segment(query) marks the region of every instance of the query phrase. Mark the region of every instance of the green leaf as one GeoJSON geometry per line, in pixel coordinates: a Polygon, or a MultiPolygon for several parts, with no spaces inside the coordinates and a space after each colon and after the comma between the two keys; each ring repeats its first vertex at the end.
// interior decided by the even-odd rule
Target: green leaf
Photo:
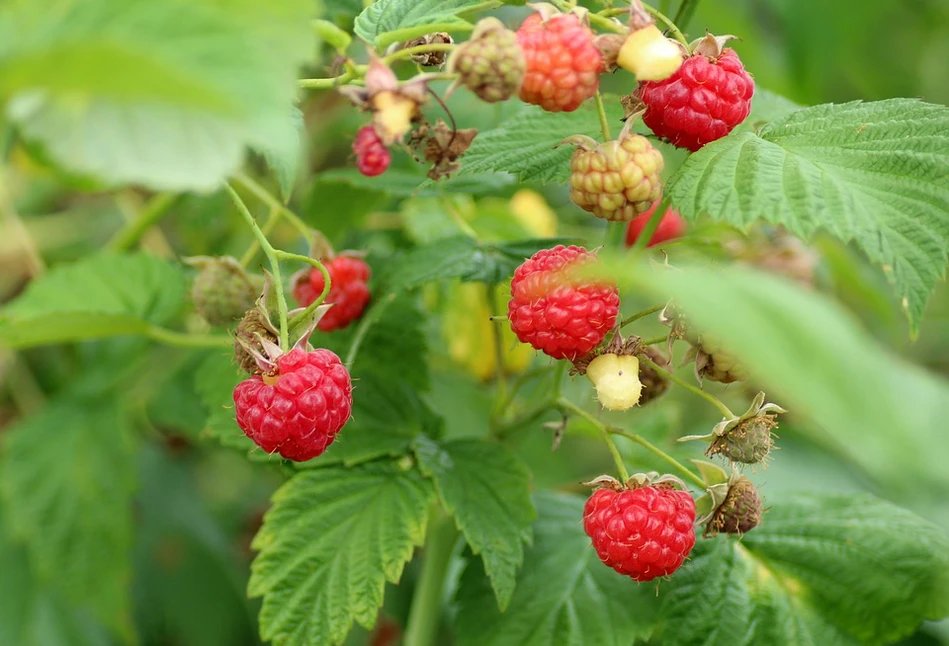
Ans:
{"type": "Polygon", "coordinates": [[[762,88],[757,87],[753,96],[750,115],[734,130],[738,132],[757,129],[767,123],[787,118],[788,116],[804,107],[780,95],[762,88]]]}
{"type": "Polygon", "coordinates": [[[307,0],[264,3],[253,0],[90,0],[82,2],[65,0],[53,11],[37,12],[25,4],[7,6],[0,17],[7,29],[0,36],[0,101],[6,101],[6,112],[28,138],[40,141],[51,156],[69,169],[119,183],[139,183],[161,190],[212,190],[241,164],[245,145],[265,147],[286,132],[286,115],[296,94],[296,68],[309,56],[313,38],[308,24],[313,9],[307,0]]]}
{"type": "Polygon", "coordinates": [[[894,284],[915,333],[925,305],[937,281],[945,275],[949,245],[949,199],[949,108],[909,99],[895,99],[870,103],[854,102],[841,105],[823,105],[800,110],[761,129],[757,134],[746,132],[711,143],[689,157],[667,186],[668,195],[685,217],[692,219],[704,214],[743,228],[762,218],[779,225],[804,238],[822,230],[844,241],[854,241],[871,259],[881,264],[889,280],[894,284]]]}
{"type": "Polygon", "coordinates": [[[131,497],[136,484],[136,442],[126,414],[114,403],[97,401],[95,406],[76,401],[60,400],[49,403],[42,411],[15,423],[3,437],[3,457],[0,466],[0,490],[5,502],[10,530],[15,537],[26,542],[31,562],[39,576],[58,587],[76,604],[86,604],[104,622],[127,636],[131,631],[128,585],[131,574],[129,562],[132,536],[131,497]]]}
{"type": "Polygon", "coordinates": [[[294,186],[298,177],[303,154],[304,123],[302,114],[298,108],[294,107],[290,109],[290,115],[284,128],[279,137],[271,140],[265,145],[258,147],[259,152],[263,155],[268,165],[275,175],[279,184],[281,196],[284,202],[288,202],[292,195],[294,186]]]}
{"type": "Polygon", "coordinates": [[[804,416],[823,431],[815,440],[837,451],[838,456],[854,461],[894,490],[918,499],[921,480],[943,492],[949,492],[945,466],[949,461],[949,445],[944,441],[945,419],[949,418],[949,384],[886,352],[848,313],[826,298],[783,279],[739,267],[681,267],[675,271],[658,270],[620,259],[607,263],[610,272],[628,280],[640,290],[661,299],[672,296],[699,329],[711,333],[748,368],[753,382],[767,389],[769,397],[795,414],[804,416]]]}
{"type": "Polygon", "coordinates": [[[277,646],[308,646],[312,644],[338,644],[344,639],[354,621],[371,628],[383,599],[385,581],[398,582],[405,564],[424,539],[428,508],[435,496],[430,484],[418,472],[402,470],[397,464],[375,462],[352,468],[333,467],[300,472],[276,492],[253,546],[259,553],[254,561],[248,591],[250,596],[263,596],[260,624],[262,637],[277,646]]]}
{"type": "Polygon", "coordinates": [[[689,563],[663,588],[662,633],[664,641],[680,645],[733,646],[764,644],[796,646],[807,643],[816,646],[889,644],[911,633],[925,618],[936,619],[949,614],[949,541],[941,529],[903,509],[867,495],[825,497],[809,495],[773,505],[761,525],[738,541],[722,537],[712,541],[701,541],[689,563]]]}
{"type": "Polygon", "coordinates": [[[476,281],[490,283],[500,283],[510,278],[516,268],[528,257],[537,251],[559,244],[569,244],[574,240],[563,238],[543,238],[500,243],[480,243],[469,236],[455,236],[438,240],[415,248],[408,252],[395,263],[387,281],[390,289],[409,289],[441,279],[459,278],[463,281],[476,281]]]}
{"type": "MultiPolygon", "coordinates": [[[[462,176],[489,171],[502,171],[516,174],[522,182],[565,182],[570,176],[569,160],[575,148],[570,145],[559,145],[564,138],[581,133],[601,141],[602,135],[595,106],[589,101],[575,111],[567,113],[549,113],[536,106],[526,106],[516,115],[497,128],[479,133],[462,159],[462,176]]],[[[614,125],[613,137],[619,134],[623,112],[618,100],[614,97],[604,102],[609,122],[614,125]]]]}
{"type": "Polygon", "coordinates": [[[356,17],[354,27],[355,34],[369,43],[381,48],[395,42],[404,41],[434,31],[449,31],[460,28],[468,28],[470,24],[457,16],[475,6],[484,9],[503,4],[499,1],[485,3],[478,0],[379,0],[374,2],[356,17]],[[438,29],[432,29],[430,25],[438,25],[438,29]]]}
{"type": "Polygon", "coordinates": [[[87,257],[73,264],[58,266],[30,285],[24,294],[0,311],[0,345],[22,347],[126,334],[145,334],[150,325],[164,322],[178,312],[184,299],[184,277],[178,268],[154,257],[141,254],[126,255],[103,253],[87,257]]]}
{"type": "Polygon", "coordinates": [[[482,557],[485,571],[493,586],[500,611],[505,610],[515,589],[515,576],[524,559],[524,543],[531,540],[531,524],[536,516],[530,496],[530,470],[508,447],[481,439],[451,441],[439,444],[423,436],[416,439],[415,448],[422,472],[433,479],[443,506],[455,519],[473,553],[482,557]]]}
{"type": "Polygon", "coordinates": [[[655,587],[635,583],[629,578],[620,576],[600,562],[582,528],[583,500],[577,497],[542,492],[535,497],[539,517],[534,526],[534,546],[527,551],[510,604],[505,612],[500,611],[479,560],[472,559],[463,573],[457,595],[459,606],[456,622],[456,634],[459,646],[582,646],[626,646],[650,634],[655,617],[655,587]]]}
{"type": "Polygon", "coordinates": [[[55,592],[44,587],[36,578],[24,549],[8,539],[2,516],[0,513],[0,575],[0,643],[19,646],[111,646],[113,642],[104,630],[85,610],[68,606],[55,592]]]}

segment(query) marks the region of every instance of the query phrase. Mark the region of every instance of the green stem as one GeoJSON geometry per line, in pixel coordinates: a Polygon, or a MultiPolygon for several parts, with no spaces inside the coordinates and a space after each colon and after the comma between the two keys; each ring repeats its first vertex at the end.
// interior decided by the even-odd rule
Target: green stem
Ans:
{"type": "Polygon", "coordinates": [[[695,12],[699,3],[699,0],[682,0],[682,1],[676,14],[673,21],[682,31],[686,31],[689,23],[695,12]]]}
{"type": "Polygon", "coordinates": [[[643,6],[646,11],[658,21],[662,23],[667,31],[670,32],[677,41],[688,49],[689,44],[675,22],[671,20],[663,13],[654,7],[644,4],[643,6]]]}
{"type": "Polygon", "coordinates": [[[230,184],[226,183],[225,188],[243,218],[258,241],[269,263],[273,277],[277,300],[281,349],[285,351],[289,350],[287,310],[287,304],[280,272],[279,262],[277,258],[276,251],[258,225],[254,217],[238,194],[230,184]]]}
{"type": "Polygon", "coordinates": [[[398,292],[389,292],[383,299],[375,304],[372,308],[360,321],[345,359],[344,364],[351,368],[355,360],[362,343],[368,331],[378,320],[386,309],[396,298],[398,292]]]}
{"type": "Polygon", "coordinates": [[[116,233],[106,246],[112,251],[123,251],[128,250],[135,246],[141,239],[169,210],[179,199],[181,195],[169,193],[162,193],[153,197],[139,213],[137,218],[130,222],[123,228],[116,233]]]}
{"type": "Polygon", "coordinates": [[[298,80],[298,86],[302,89],[333,89],[346,83],[353,79],[353,74],[349,69],[339,76],[326,78],[310,78],[298,80]]]}
{"type": "MultiPolygon", "coordinates": [[[[628,33],[628,27],[611,20],[605,15],[591,12],[587,15],[591,24],[616,33],[624,34],[628,33]]],[[[621,13],[627,13],[629,9],[623,9],[618,11],[621,13]]]]}
{"type": "Polygon", "coordinates": [[[609,221],[607,225],[604,241],[604,248],[611,249],[621,250],[624,248],[628,223],[624,222],[609,221]]]}
{"type": "Polygon", "coordinates": [[[271,208],[280,210],[283,215],[301,234],[308,242],[312,242],[312,232],[309,226],[298,216],[268,191],[264,187],[241,171],[238,171],[232,178],[239,183],[267,206],[271,208]]]}
{"type": "Polygon", "coordinates": [[[315,301],[309,305],[301,312],[295,315],[289,322],[291,326],[303,320],[313,312],[318,307],[323,304],[331,288],[331,277],[328,271],[322,262],[317,259],[310,257],[278,250],[275,252],[278,260],[296,261],[309,264],[316,268],[322,273],[324,281],[324,286],[320,294],[315,301]]]}
{"type": "Polygon", "coordinates": [[[642,341],[642,345],[654,345],[659,343],[663,343],[668,341],[668,334],[648,339],[642,341]]]}
{"type": "Polygon", "coordinates": [[[644,356],[639,356],[640,363],[647,365],[660,374],[664,376],[681,387],[706,400],[718,409],[726,419],[732,419],[736,417],[725,404],[713,395],[681,379],[671,372],[663,368],[651,360],[644,356]]]}
{"type": "MultiPolygon", "coordinates": [[[[509,403],[507,381],[505,373],[505,356],[503,344],[503,335],[500,327],[501,323],[492,323],[491,326],[496,366],[496,379],[494,407],[492,418],[498,416],[509,403]]],[[[487,296],[491,310],[496,312],[497,304],[495,296],[497,284],[492,283],[487,286],[488,290],[487,296]]]]}
{"type": "Polygon", "coordinates": [[[638,434],[629,433],[620,429],[610,428],[609,432],[629,439],[643,447],[672,466],[690,481],[704,491],[707,487],[707,483],[700,477],[674,458],[638,434]]]}
{"type": "Polygon", "coordinates": [[[403,646],[432,646],[437,643],[445,581],[459,532],[452,518],[443,513],[437,506],[430,514],[429,525],[422,554],[423,561],[419,580],[414,592],[403,641],[403,646]]]}
{"type": "MultiPolygon", "coordinates": [[[[282,211],[279,209],[271,208],[267,219],[261,229],[265,236],[269,236],[273,229],[279,221],[282,211]]],[[[241,266],[246,268],[260,249],[260,245],[257,239],[254,238],[248,248],[240,259],[241,266]]]]}
{"type": "Polygon", "coordinates": [[[611,437],[608,429],[605,424],[595,418],[594,416],[565,398],[561,397],[555,401],[555,406],[565,412],[570,412],[586,420],[601,432],[623,482],[627,480],[629,476],[621,455],[611,437]]]}
{"type": "Polygon", "coordinates": [[[649,218],[647,223],[641,231],[631,249],[631,253],[638,253],[647,248],[649,242],[660,224],[665,213],[669,207],[669,202],[668,197],[664,195],[649,218]]]}
{"type": "Polygon", "coordinates": [[[594,96],[596,106],[600,122],[601,130],[604,138],[604,142],[612,140],[612,138],[608,121],[601,93],[597,91],[594,96]]]}
{"type": "Polygon", "coordinates": [[[629,324],[657,312],[661,311],[665,307],[664,303],[656,306],[649,307],[629,316],[621,322],[620,326],[624,327],[629,324]]]}
{"type": "Polygon", "coordinates": [[[382,58],[383,63],[389,64],[400,59],[408,58],[415,54],[424,54],[432,52],[450,52],[458,46],[451,43],[434,43],[432,44],[421,45],[400,49],[389,55],[382,58]]]}
{"type": "Polygon", "coordinates": [[[226,335],[204,334],[191,334],[172,330],[152,325],[145,330],[144,335],[150,339],[168,345],[190,348],[232,348],[234,344],[233,338],[226,335]]]}

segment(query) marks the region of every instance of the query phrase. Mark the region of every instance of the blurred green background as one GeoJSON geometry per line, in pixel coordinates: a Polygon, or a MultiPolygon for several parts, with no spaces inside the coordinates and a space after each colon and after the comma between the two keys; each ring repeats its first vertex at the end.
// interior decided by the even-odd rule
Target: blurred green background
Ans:
{"type": "MultiPolygon", "coordinates": [[[[0,432],[78,381],[105,397],[134,397],[140,425],[150,439],[140,456],[132,580],[133,622],[141,644],[160,646],[240,646],[258,643],[255,624],[258,602],[244,599],[251,539],[281,474],[250,463],[242,456],[203,441],[198,435],[208,415],[193,389],[193,368],[202,357],[137,341],[114,340],[12,353],[0,349],[0,432]],[[112,368],[118,362],[136,367],[117,376],[112,368]]],[[[690,40],[710,32],[740,36],[734,47],[760,86],[803,105],[908,96],[949,104],[949,2],[936,0],[703,0],[687,31],[690,40]]],[[[46,165],[42,151],[18,144],[12,145],[0,192],[21,216],[26,235],[10,218],[0,222],[0,299],[5,302],[20,292],[36,269],[36,255],[48,264],[74,260],[98,248],[140,211],[148,196],[136,190],[105,191],[92,180],[64,174],[46,165]]],[[[291,205],[312,226],[324,230],[339,248],[368,248],[381,252],[405,242],[400,228],[402,201],[420,181],[417,166],[403,153],[398,154],[385,192],[351,181],[349,139],[365,118],[329,92],[305,94],[302,107],[308,127],[308,176],[301,179],[291,205]]],[[[880,271],[847,246],[818,239],[817,287],[834,294],[884,343],[932,370],[949,376],[949,291],[943,283],[931,302],[919,338],[910,341],[906,323],[880,271]]],[[[4,640],[4,620],[19,615],[23,598],[35,599],[41,620],[33,642],[40,646],[65,646],[121,643],[83,609],[72,607],[33,578],[18,547],[9,547],[0,572],[0,646],[20,646],[4,640]]],[[[771,468],[754,476],[770,496],[789,489],[870,490],[887,497],[887,492],[807,429],[796,429],[793,418],[780,429],[782,449],[771,468]]],[[[240,255],[250,241],[222,194],[182,197],[160,229],[143,238],[145,249],[168,258],[205,253],[240,255]]],[[[609,463],[598,441],[581,428],[569,434],[561,451],[550,453],[550,435],[534,429],[518,435],[519,449],[534,469],[536,486],[567,488],[609,463]]],[[[432,405],[449,419],[449,434],[471,435],[483,428],[491,398],[484,387],[437,351],[432,405]]],[[[662,444],[681,434],[703,431],[710,415],[693,400],[675,392],[667,406],[644,410],[640,432],[662,444]]],[[[353,631],[349,644],[391,645],[397,621],[405,615],[416,571],[409,567],[400,586],[390,586],[382,620],[371,638],[362,628],[353,631]]],[[[486,109],[461,91],[449,103],[460,125],[487,128],[502,121],[517,105],[486,109]]],[[[584,233],[589,224],[569,203],[562,187],[536,187],[560,215],[561,234],[584,233]]],[[[359,0],[325,0],[326,16],[346,28],[362,5],[359,0]]],[[[925,627],[905,644],[949,644],[946,622],[925,627]]],[[[604,80],[605,92],[631,92],[630,77],[621,73],[604,80]]],[[[332,64],[333,54],[324,50],[307,74],[325,77],[332,64]]],[[[288,249],[304,251],[290,229],[281,229],[274,241],[288,249]]],[[[949,507],[916,509],[949,528],[949,507]]],[[[497,13],[512,26],[526,13],[522,7],[508,7],[497,13]]],[[[576,383],[569,394],[578,400],[588,396],[586,384],[576,383]]],[[[499,185],[495,196],[509,198],[518,186],[499,185]]],[[[682,158],[669,155],[669,171],[682,158]]],[[[250,170],[263,171],[257,159],[250,170]]]]}

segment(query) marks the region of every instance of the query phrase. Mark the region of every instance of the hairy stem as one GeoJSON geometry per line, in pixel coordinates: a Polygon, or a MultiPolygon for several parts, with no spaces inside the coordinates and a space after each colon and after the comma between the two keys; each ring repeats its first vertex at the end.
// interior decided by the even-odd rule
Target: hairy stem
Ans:
{"type": "Polygon", "coordinates": [[[422,553],[422,564],[420,577],[413,596],[404,637],[402,642],[404,646],[434,646],[437,642],[445,581],[455,544],[459,535],[453,519],[445,514],[439,507],[434,507],[430,514],[427,534],[422,553]]]}
{"type": "Polygon", "coordinates": [[[600,431],[605,441],[623,482],[624,482],[630,477],[618,449],[610,436],[609,430],[606,425],[585,410],[569,401],[565,398],[561,397],[556,400],[555,406],[565,413],[571,413],[583,418],[600,431]]]}
{"type": "Polygon", "coordinates": [[[673,373],[663,368],[645,356],[640,356],[640,362],[648,366],[674,383],[709,402],[719,410],[726,419],[732,419],[736,417],[723,402],[713,395],[695,386],[680,378],[673,373]]]}
{"type": "Polygon", "coordinates": [[[638,434],[631,433],[612,427],[608,429],[610,433],[624,437],[633,441],[649,451],[672,466],[688,480],[703,490],[708,486],[704,480],[674,458],[638,434]]]}
{"type": "Polygon", "coordinates": [[[601,130],[604,138],[604,142],[610,141],[612,138],[607,116],[601,93],[597,91],[594,96],[595,103],[599,118],[601,130]]]}
{"type": "Polygon", "coordinates": [[[294,226],[308,242],[312,241],[312,232],[309,226],[298,216],[265,188],[243,172],[239,171],[232,178],[269,207],[280,210],[284,218],[294,226]]]}
{"type": "Polygon", "coordinates": [[[629,316],[621,322],[620,326],[623,327],[645,317],[662,310],[666,306],[663,304],[650,307],[629,316]]]}
{"type": "MultiPolygon", "coordinates": [[[[271,208],[269,212],[268,217],[261,229],[265,236],[269,236],[279,221],[283,212],[279,209],[271,208]]],[[[240,260],[241,266],[246,268],[260,249],[260,245],[258,240],[254,238],[248,248],[242,256],[240,260]]]]}

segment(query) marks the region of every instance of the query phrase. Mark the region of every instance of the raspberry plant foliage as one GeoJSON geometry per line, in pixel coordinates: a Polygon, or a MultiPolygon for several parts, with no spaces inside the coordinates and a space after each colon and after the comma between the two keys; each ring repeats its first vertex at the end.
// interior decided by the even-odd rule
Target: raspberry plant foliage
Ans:
{"type": "MultiPolygon", "coordinates": [[[[653,136],[669,134],[639,112],[636,69],[661,86],[675,84],[677,59],[703,57],[696,3],[523,3],[467,0],[286,1],[68,0],[41,14],[16,1],[0,8],[0,174],[1,258],[14,269],[0,284],[0,644],[63,644],[242,643],[257,639],[283,646],[353,643],[456,644],[886,644],[935,636],[949,611],[945,418],[949,418],[949,383],[884,345],[880,309],[905,311],[909,333],[930,343],[923,313],[945,273],[949,246],[947,108],[913,98],[801,106],[768,91],[769,71],[741,40],[729,50],[755,78],[750,115],[679,150],[653,136]],[[543,355],[513,341],[507,302],[543,303],[551,293],[521,294],[514,278],[531,259],[565,248],[588,249],[592,259],[571,281],[610,285],[609,321],[580,350],[543,355]],[[622,218],[677,210],[688,224],[651,250],[661,218],[645,215],[626,245],[627,223],[599,221],[570,201],[572,140],[593,149],[629,135],[653,146],[661,169],[622,218]],[[323,438],[317,412],[332,407],[334,442],[284,458],[248,438],[235,421],[234,392],[243,381],[279,386],[278,363],[292,352],[338,357],[352,381],[352,406],[261,396],[254,406],[279,408],[266,419],[306,443],[323,438]],[[634,537],[618,546],[609,523],[659,536],[664,513],[657,506],[629,521],[624,507],[594,523],[603,561],[583,528],[583,510],[596,493],[579,482],[670,482],[695,513],[694,531],[678,526],[671,538],[696,537],[656,578],[608,557],[617,548],[627,565],[647,556],[634,537]],[[556,47],[527,43],[536,77],[525,93],[513,35],[532,15],[570,25],[584,54],[582,88],[556,47]],[[186,257],[231,257],[255,289],[210,324],[199,314],[219,286],[189,267],[186,257]],[[713,429],[735,427],[765,400],[773,435],[766,464],[715,449],[713,429]],[[336,276],[325,240],[361,261],[358,305],[332,326],[336,276]],[[461,84],[450,54],[475,34],[499,33],[504,55],[461,84]],[[820,271],[768,275],[794,263],[761,243],[791,235],[821,261],[820,271]],[[701,356],[708,338],[742,370],[727,387],[714,382],[701,356]],[[721,520],[742,491],[759,495],[741,519],[721,520]],[[690,333],[671,334],[658,315],[675,309],[690,333]],[[359,132],[374,134],[369,168],[363,144],[351,147],[359,132]],[[880,278],[859,290],[847,286],[854,275],[880,278]],[[306,278],[307,292],[294,300],[294,277],[306,278]],[[191,621],[196,608],[215,621],[191,621]]],[[[598,168],[592,160],[575,183],[628,187],[629,164],[598,168]]],[[[582,322],[555,313],[543,319],[544,333],[569,336],[582,322]]],[[[690,105],[716,98],[688,95],[690,105]]]]}

